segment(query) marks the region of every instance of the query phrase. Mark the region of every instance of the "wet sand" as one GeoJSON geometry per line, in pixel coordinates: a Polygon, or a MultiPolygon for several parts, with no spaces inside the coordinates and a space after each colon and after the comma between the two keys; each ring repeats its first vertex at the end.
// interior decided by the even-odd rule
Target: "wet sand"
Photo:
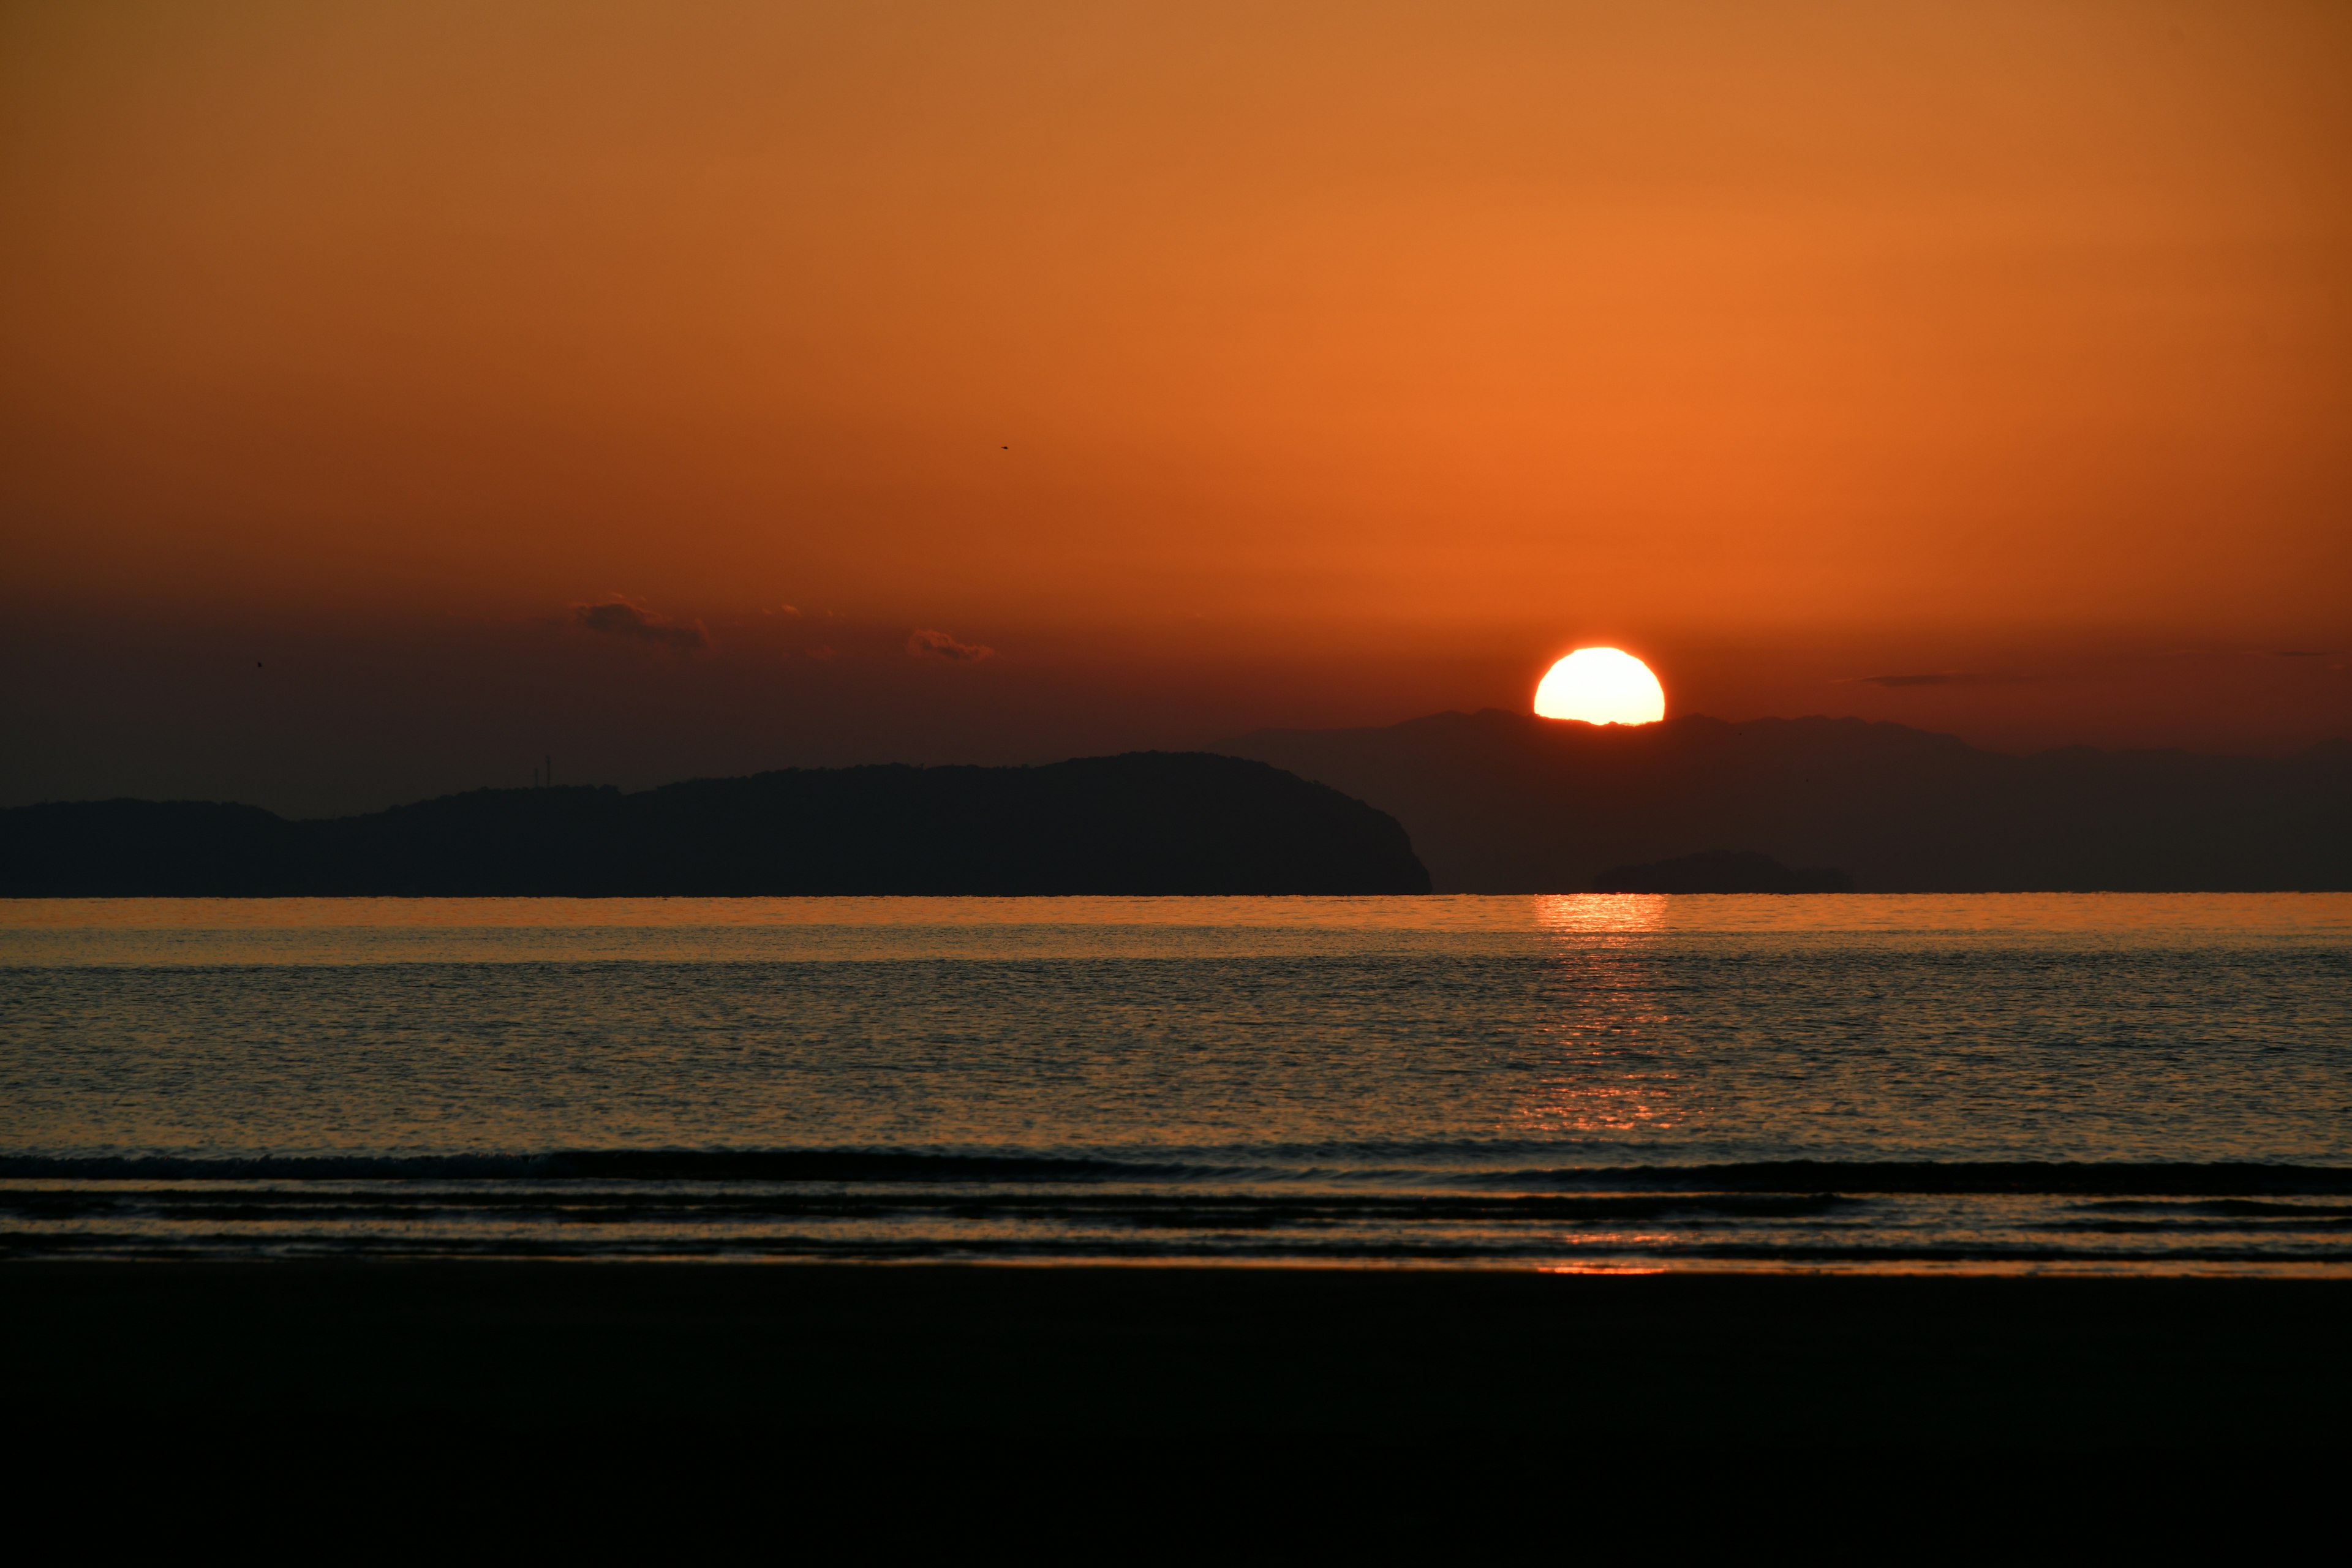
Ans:
{"type": "Polygon", "coordinates": [[[2333,1445],[2352,1394],[2352,1281],[2239,1279],[1887,1279],[1773,1276],[1559,1277],[1508,1273],[1054,1268],[174,1262],[0,1267],[0,1365],[16,1418],[94,1429],[463,1431],[485,1441],[643,1442],[652,1430],[755,1433],[777,1443],[1013,1442],[1308,1445],[1319,1453],[1507,1443],[1619,1455],[1672,1446],[1761,1454],[1899,1449],[2008,1454],[2308,1452],[2333,1445]]]}

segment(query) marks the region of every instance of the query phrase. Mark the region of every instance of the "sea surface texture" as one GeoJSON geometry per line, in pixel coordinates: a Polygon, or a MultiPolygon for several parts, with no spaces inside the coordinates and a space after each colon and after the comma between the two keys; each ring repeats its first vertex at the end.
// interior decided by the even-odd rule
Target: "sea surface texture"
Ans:
{"type": "Polygon", "coordinates": [[[20,1257],[325,1255],[1270,1262],[1542,1268],[2352,1273],[2352,894],[1255,899],[9,900],[0,904],[0,1254],[20,1257]]]}

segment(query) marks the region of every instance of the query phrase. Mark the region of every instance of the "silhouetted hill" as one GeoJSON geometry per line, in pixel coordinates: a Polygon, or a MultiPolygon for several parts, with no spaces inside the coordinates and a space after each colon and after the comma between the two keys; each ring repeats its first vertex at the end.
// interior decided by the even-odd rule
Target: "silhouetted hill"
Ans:
{"type": "Polygon", "coordinates": [[[1853,879],[1835,868],[1790,868],[1769,857],[1756,852],[1713,850],[1665,860],[1612,868],[1595,876],[1590,887],[1597,893],[1691,893],[1780,894],[1844,893],[1853,891],[1853,879]]]}
{"type": "Polygon", "coordinates": [[[1842,867],[1863,890],[2179,890],[2352,889],[2352,742],[2333,741],[2285,760],[2070,748],[2022,757],[1978,750],[1958,739],[1885,723],[1818,718],[1729,722],[1693,716],[1633,728],[1598,727],[1492,710],[1440,714],[1381,729],[1257,731],[1223,748],[1324,783],[1393,815],[1405,827],[1439,891],[1581,891],[1601,870],[1738,844],[1792,864],[1842,867]]]}
{"type": "Polygon", "coordinates": [[[629,795],[610,788],[483,790],[354,817],[297,823],[247,805],[128,801],[51,804],[0,812],[0,892],[9,896],[247,895],[545,895],[1387,893],[1427,891],[1428,878],[1395,820],[1339,793],[1255,762],[1205,753],[1140,752],[1024,768],[872,766],[691,781],[629,795]]]}

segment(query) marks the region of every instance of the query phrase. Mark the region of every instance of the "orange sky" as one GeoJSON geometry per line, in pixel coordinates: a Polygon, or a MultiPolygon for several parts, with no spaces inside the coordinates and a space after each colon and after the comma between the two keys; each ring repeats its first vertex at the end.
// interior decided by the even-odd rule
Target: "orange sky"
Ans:
{"type": "Polygon", "coordinates": [[[897,637],[928,628],[997,650],[992,671],[1178,693],[1187,723],[1382,719],[1523,695],[1550,652],[1612,639],[1657,658],[1677,707],[1882,713],[2017,744],[2065,735],[2284,747],[2351,726],[2352,309],[2352,8],[2337,4],[1234,5],[260,4],[12,5],[0,19],[0,505],[10,611],[169,649],[161,627],[362,624],[383,646],[562,623],[570,606],[618,595],[710,632],[704,666],[825,646],[726,631],[787,604],[897,637]],[[1288,691],[1281,713],[1210,697],[1288,691]],[[2180,687],[2181,658],[2237,673],[2180,687]]]}

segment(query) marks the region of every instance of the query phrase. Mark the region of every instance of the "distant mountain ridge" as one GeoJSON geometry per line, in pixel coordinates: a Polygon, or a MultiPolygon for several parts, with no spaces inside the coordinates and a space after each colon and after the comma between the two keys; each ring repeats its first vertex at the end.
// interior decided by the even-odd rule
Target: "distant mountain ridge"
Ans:
{"type": "Polygon", "coordinates": [[[1429,879],[1396,821],[1338,792],[1250,760],[1204,753],[1138,752],[1024,768],[871,766],[690,781],[634,794],[595,787],[477,791],[353,817],[293,822],[250,805],[128,801],[58,803],[0,811],[0,896],[1056,894],[1364,894],[1426,892],[1429,879]]]}
{"type": "Polygon", "coordinates": [[[1393,816],[1404,826],[1439,891],[1582,891],[1603,871],[1735,847],[1797,866],[1839,867],[1862,891],[2352,889],[2352,741],[2330,741],[2286,760],[2071,748],[2021,756],[1979,750],[1957,738],[1882,722],[1822,717],[1733,722],[1693,715],[1638,727],[1600,727],[1492,710],[1437,714],[1381,729],[1256,731],[1221,747],[1330,785],[1393,816]]]}

